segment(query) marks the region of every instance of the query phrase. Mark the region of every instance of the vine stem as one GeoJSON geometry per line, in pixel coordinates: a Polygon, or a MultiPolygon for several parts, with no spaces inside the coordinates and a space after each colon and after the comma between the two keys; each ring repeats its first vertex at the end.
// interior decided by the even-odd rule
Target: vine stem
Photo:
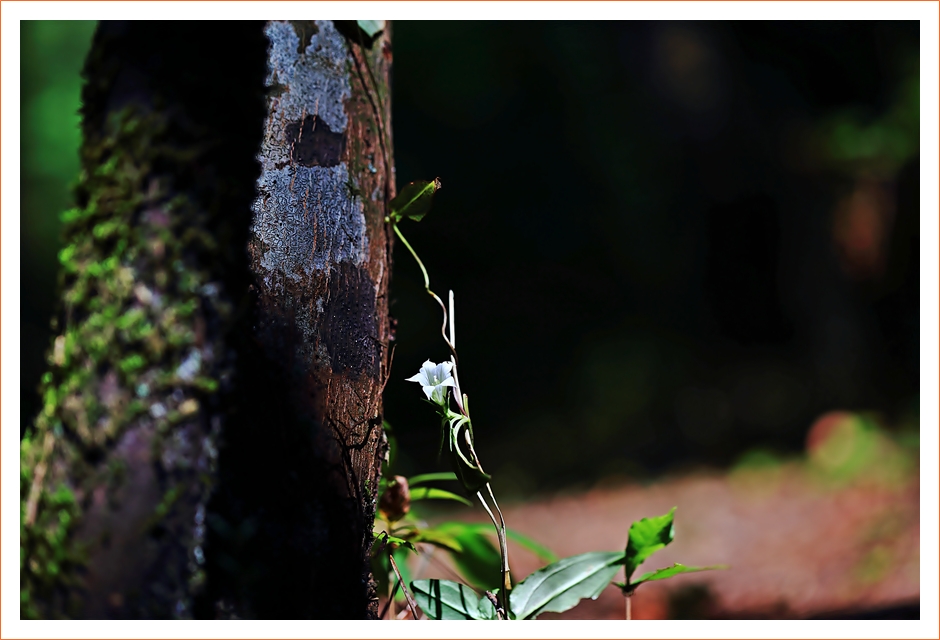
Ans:
{"type": "MultiPolygon", "coordinates": [[[[415,259],[423,275],[425,289],[428,294],[432,296],[442,309],[443,319],[441,333],[445,342],[450,349],[455,369],[454,377],[457,381],[456,370],[457,356],[455,347],[453,341],[449,339],[447,331],[448,323],[448,310],[443,301],[429,288],[429,277],[426,269],[423,263],[413,248],[403,235],[396,223],[391,224],[397,236],[415,259]]],[[[455,399],[462,414],[467,415],[463,405],[462,398],[455,394],[455,399]]]]}
{"type": "Polygon", "coordinates": [[[429,284],[429,277],[425,267],[417,254],[405,238],[398,227],[398,225],[393,223],[393,229],[398,237],[414,258],[420,268],[424,278],[425,289],[430,293],[429,284]]]}
{"type": "MultiPolygon", "coordinates": [[[[455,393],[452,394],[462,415],[469,420],[468,412],[460,388],[457,363],[454,299],[454,292],[449,289],[448,306],[430,289],[429,277],[426,268],[411,245],[403,235],[396,224],[392,223],[395,233],[417,262],[423,276],[426,291],[438,302],[443,312],[442,335],[451,350],[451,361],[453,365],[453,375],[455,382],[455,393]]],[[[509,617],[509,594],[511,586],[506,528],[503,516],[490,484],[486,482],[486,488],[498,517],[498,521],[481,492],[477,491],[477,496],[491,520],[496,530],[500,548],[502,583],[499,595],[505,613],[509,617]]],[[[406,588],[402,585],[410,605],[411,599],[406,588]]]]}

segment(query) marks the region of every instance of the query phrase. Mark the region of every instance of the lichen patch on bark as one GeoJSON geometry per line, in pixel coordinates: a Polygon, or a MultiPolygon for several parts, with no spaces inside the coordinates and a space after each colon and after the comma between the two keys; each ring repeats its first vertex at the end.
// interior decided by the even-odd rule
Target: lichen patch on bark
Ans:
{"type": "MultiPolygon", "coordinates": [[[[333,167],[308,167],[297,165],[264,170],[258,181],[259,195],[253,206],[255,220],[252,229],[264,246],[260,267],[269,272],[277,272],[294,282],[317,271],[325,272],[332,263],[349,262],[360,266],[368,257],[368,243],[362,206],[358,198],[351,198],[347,186],[350,181],[346,163],[333,167]]],[[[270,275],[266,273],[265,278],[270,281],[270,275]]]]}
{"type": "Polygon", "coordinates": [[[308,114],[315,114],[335,132],[345,132],[348,121],[344,102],[350,98],[351,90],[346,69],[348,51],[346,42],[330,20],[317,20],[317,33],[311,33],[309,43],[301,43],[293,24],[285,21],[274,21],[269,23],[265,31],[270,43],[269,56],[269,72],[265,83],[269,86],[277,84],[290,87],[290,91],[277,96],[277,109],[282,118],[291,121],[300,121],[308,114]]]}
{"type": "Polygon", "coordinates": [[[351,94],[347,63],[348,49],[345,41],[330,21],[317,21],[306,47],[300,40],[293,24],[286,22],[271,22],[266,29],[270,44],[268,86],[279,86],[279,94],[271,97],[260,161],[263,168],[257,184],[258,196],[253,205],[254,219],[252,230],[264,248],[259,265],[272,274],[265,274],[265,281],[271,284],[270,275],[275,274],[296,281],[317,271],[326,271],[330,264],[349,261],[359,265],[368,259],[368,239],[362,201],[358,196],[355,176],[351,177],[345,160],[345,134],[348,122],[345,105],[351,94]]]}

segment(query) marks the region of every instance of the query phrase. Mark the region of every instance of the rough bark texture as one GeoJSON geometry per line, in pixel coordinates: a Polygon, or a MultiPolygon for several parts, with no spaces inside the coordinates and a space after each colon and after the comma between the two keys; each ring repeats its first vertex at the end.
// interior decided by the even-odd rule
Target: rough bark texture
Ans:
{"type": "Polygon", "coordinates": [[[320,21],[301,23],[101,23],[84,71],[82,167],[77,208],[66,213],[67,245],[61,253],[63,303],[43,385],[44,409],[21,445],[21,596],[23,617],[147,617],[369,618],[377,613],[368,559],[377,483],[384,451],[380,396],[388,365],[387,295],[390,249],[383,215],[393,189],[388,130],[388,32],[371,42],[355,28],[320,21]]]}
{"type": "Polygon", "coordinates": [[[251,601],[250,615],[265,617],[375,618],[377,602],[368,563],[377,484],[385,446],[382,430],[381,394],[389,363],[387,294],[390,248],[384,217],[386,201],[394,194],[390,158],[388,75],[391,57],[387,30],[371,43],[359,31],[326,21],[268,23],[268,103],[249,250],[257,302],[254,331],[257,342],[251,370],[253,392],[263,389],[264,405],[243,406],[245,428],[231,441],[232,449],[257,461],[252,474],[236,472],[249,467],[247,458],[232,463],[234,474],[223,479],[228,492],[219,498],[217,510],[232,523],[254,523],[240,536],[231,530],[217,537],[219,549],[251,545],[256,564],[232,571],[224,587],[236,610],[251,601]]]}
{"type": "Polygon", "coordinates": [[[127,23],[101,23],[84,71],[82,173],[76,195],[78,207],[66,213],[66,245],[62,252],[62,303],[43,387],[44,409],[21,444],[21,614],[25,617],[188,617],[204,583],[206,505],[215,482],[219,432],[227,421],[226,395],[232,392],[235,357],[228,338],[248,286],[246,243],[263,111],[264,39],[261,23],[127,23]]]}

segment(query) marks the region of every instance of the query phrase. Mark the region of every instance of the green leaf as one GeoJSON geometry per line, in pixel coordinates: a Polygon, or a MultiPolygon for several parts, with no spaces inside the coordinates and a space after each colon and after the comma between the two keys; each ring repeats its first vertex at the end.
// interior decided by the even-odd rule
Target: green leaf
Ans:
{"type": "Polygon", "coordinates": [[[641,519],[633,523],[629,531],[628,540],[625,552],[626,556],[626,578],[628,582],[633,573],[642,562],[652,554],[668,545],[674,539],[674,528],[673,521],[676,507],[673,507],[668,513],[662,516],[641,519]]]}
{"type": "Polygon", "coordinates": [[[440,472],[434,473],[420,474],[408,479],[409,486],[412,487],[429,482],[436,481],[456,481],[457,477],[455,473],[451,472],[440,472]]]}
{"type": "Polygon", "coordinates": [[[373,38],[385,28],[385,20],[356,20],[357,24],[369,38],[373,38]]]}
{"type": "Polygon", "coordinates": [[[534,572],[517,585],[510,593],[510,606],[517,619],[531,619],[544,612],[562,612],[572,608],[583,598],[597,598],[618,571],[624,559],[624,552],[591,552],[566,558],[534,572]]]}
{"type": "MultiPolygon", "coordinates": [[[[417,603],[428,618],[438,620],[457,620],[494,619],[490,617],[481,617],[487,614],[486,607],[480,608],[480,598],[467,586],[447,580],[431,579],[412,581],[411,588],[417,603]]],[[[484,597],[490,609],[493,605],[484,597]]]]}
{"type": "Polygon", "coordinates": [[[421,487],[411,490],[410,497],[412,502],[425,499],[440,499],[460,502],[468,506],[473,506],[470,501],[463,497],[448,491],[431,487],[421,487]]]}
{"type": "Polygon", "coordinates": [[[481,529],[480,525],[457,522],[448,522],[437,525],[436,530],[455,539],[462,546],[462,551],[450,553],[454,562],[461,574],[469,584],[481,590],[493,590],[501,586],[501,561],[499,552],[490,539],[481,529]]]}
{"type": "Polygon", "coordinates": [[[640,585],[646,582],[661,580],[685,573],[691,573],[712,570],[728,569],[727,565],[716,565],[704,567],[691,567],[674,562],[673,566],[659,569],[654,571],[645,573],[636,580],[631,582],[628,588],[622,583],[614,583],[623,590],[630,595],[640,585]]]}
{"type": "MultiPolygon", "coordinates": [[[[542,561],[548,563],[556,562],[560,559],[549,549],[530,538],[508,527],[506,531],[508,539],[513,541],[532,552],[542,561]]],[[[496,533],[491,524],[480,523],[465,526],[481,534],[487,534],[496,537],[496,533]]]]}
{"type": "Polygon", "coordinates": [[[390,211],[389,217],[391,222],[396,223],[404,217],[419,221],[427,214],[431,207],[433,196],[441,187],[440,179],[436,178],[432,181],[414,181],[405,186],[399,194],[389,203],[390,211]]]}
{"type": "Polygon", "coordinates": [[[414,543],[423,542],[458,553],[462,552],[463,548],[459,541],[451,535],[436,528],[421,529],[411,538],[414,543]]]}
{"type": "Polygon", "coordinates": [[[506,530],[507,538],[513,541],[532,552],[542,561],[551,563],[558,561],[558,557],[549,549],[524,535],[508,528],[506,530]]]}
{"type": "Polygon", "coordinates": [[[417,553],[417,549],[411,541],[399,537],[388,535],[383,532],[373,532],[374,541],[373,546],[378,539],[383,538],[386,544],[396,544],[402,547],[406,547],[417,553]]]}

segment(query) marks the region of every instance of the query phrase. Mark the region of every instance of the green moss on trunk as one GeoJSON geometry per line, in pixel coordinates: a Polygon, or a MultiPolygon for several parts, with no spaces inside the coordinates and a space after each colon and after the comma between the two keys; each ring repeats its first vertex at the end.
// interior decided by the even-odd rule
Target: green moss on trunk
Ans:
{"type": "Polygon", "coordinates": [[[66,247],[60,252],[61,306],[41,388],[43,408],[21,444],[21,616],[42,618],[187,617],[204,579],[201,573],[205,507],[214,484],[218,435],[224,415],[222,397],[235,368],[225,332],[235,321],[235,300],[247,290],[247,267],[244,248],[262,111],[264,43],[260,24],[214,31],[195,24],[176,24],[171,30],[145,23],[101,23],[85,68],[82,174],[76,192],[77,207],[64,213],[66,247]],[[241,83],[223,79],[211,67],[227,61],[245,76],[241,83]],[[206,77],[178,74],[183,61],[199,60],[206,68],[206,77]],[[230,37],[253,44],[237,54],[226,54],[221,46],[230,37]],[[242,105],[225,113],[213,114],[227,100],[241,91],[242,105]]]}

